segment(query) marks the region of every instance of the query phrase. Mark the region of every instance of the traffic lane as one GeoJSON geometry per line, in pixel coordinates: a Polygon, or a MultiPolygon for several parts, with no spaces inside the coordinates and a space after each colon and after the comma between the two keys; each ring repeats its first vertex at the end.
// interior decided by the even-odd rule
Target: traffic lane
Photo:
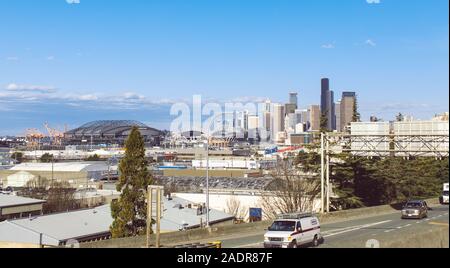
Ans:
{"type": "MultiPolygon", "coordinates": [[[[412,224],[401,219],[401,211],[396,211],[394,213],[342,222],[325,224],[321,224],[322,233],[325,238],[324,243],[320,247],[365,247],[367,241],[384,232],[387,233],[397,230],[410,227],[412,224]]],[[[246,236],[229,240],[224,240],[224,246],[235,247],[258,248],[263,246],[263,233],[262,233],[258,240],[258,235],[246,236]]],[[[441,217],[448,223],[448,206],[434,206],[429,212],[429,217],[430,219],[434,217],[438,218],[441,217]]],[[[424,222],[430,221],[426,219],[422,221],[424,222]]],[[[418,224],[422,222],[416,221],[418,224]]]]}
{"type": "MultiPolygon", "coordinates": [[[[380,224],[398,217],[397,212],[392,214],[384,215],[367,218],[353,220],[335,223],[321,224],[321,230],[323,235],[328,235],[331,237],[337,237],[339,240],[339,237],[347,235],[351,232],[359,231],[367,229],[371,226],[371,228],[379,228],[375,226],[380,224]]],[[[222,240],[224,247],[228,247],[229,246],[233,247],[246,248],[259,248],[263,247],[264,231],[260,235],[244,236],[238,238],[222,240]]]]}
{"type": "Polygon", "coordinates": [[[327,231],[323,232],[326,241],[320,246],[325,248],[360,247],[366,247],[369,240],[384,237],[387,235],[396,233],[401,231],[410,232],[415,232],[422,231],[424,226],[428,223],[439,218],[444,223],[448,224],[449,220],[448,207],[438,206],[433,208],[433,210],[429,211],[429,218],[420,220],[410,219],[401,219],[400,210],[398,213],[386,215],[382,217],[377,217],[378,220],[384,220],[379,224],[375,224],[372,226],[360,227],[356,226],[348,233],[332,231],[330,235],[327,236],[327,231]]]}

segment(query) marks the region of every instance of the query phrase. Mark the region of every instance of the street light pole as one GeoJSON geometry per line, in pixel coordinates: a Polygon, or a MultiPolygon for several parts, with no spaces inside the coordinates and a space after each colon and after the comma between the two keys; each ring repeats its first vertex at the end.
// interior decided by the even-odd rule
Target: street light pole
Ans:
{"type": "Polygon", "coordinates": [[[227,113],[221,113],[219,114],[214,116],[210,123],[209,123],[208,127],[206,131],[206,136],[207,140],[206,145],[206,172],[206,218],[206,227],[210,227],[210,211],[209,192],[209,149],[210,141],[209,143],[210,137],[210,131],[211,123],[214,123],[215,119],[220,115],[221,116],[227,113]]]}
{"type": "Polygon", "coordinates": [[[209,205],[209,130],[208,128],[207,140],[206,147],[207,145],[206,156],[206,197],[206,210],[207,208],[206,215],[206,227],[210,227],[209,210],[210,206],[209,205]]]}

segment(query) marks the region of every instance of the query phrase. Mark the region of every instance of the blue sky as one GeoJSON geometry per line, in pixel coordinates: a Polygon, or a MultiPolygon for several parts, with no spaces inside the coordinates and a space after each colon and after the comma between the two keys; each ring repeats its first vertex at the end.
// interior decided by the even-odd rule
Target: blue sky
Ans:
{"type": "Polygon", "coordinates": [[[289,91],[298,90],[301,107],[320,103],[320,77],[330,77],[332,88],[339,96],[344,89],[358,92],[362,115],[366,119],[372,114],[390,120],[400,111],[424,119],[449,110],[449,35],[448,0],[380,0],[378,4],[367,0],[99,0],[81,0],[70,5],[66,0],[0,0],[0,135],[18,134],[28,127],[42,128],[44,121],[60,127],[67,123],[71,128],[95,119],[136,119],[164,129],[172,118],[168,114],[170,103],[191,98],[193,94],[201,94],[204,99],[228,100],[266,98],[282,102],[287,101],[289,91]]]}

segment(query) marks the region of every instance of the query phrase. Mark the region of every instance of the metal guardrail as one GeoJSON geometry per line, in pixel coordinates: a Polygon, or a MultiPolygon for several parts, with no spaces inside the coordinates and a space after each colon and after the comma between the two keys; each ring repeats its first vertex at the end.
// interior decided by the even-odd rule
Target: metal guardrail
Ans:
{"type": "Polygon", "coordinates": [[[206,243],[193,243],[189,244],[179,245],[174,246],[174,248],[197,248],[201,249],[202,248],[222,248],[222,242],[220,241],[216,241],[218,242],[206,243]]]}

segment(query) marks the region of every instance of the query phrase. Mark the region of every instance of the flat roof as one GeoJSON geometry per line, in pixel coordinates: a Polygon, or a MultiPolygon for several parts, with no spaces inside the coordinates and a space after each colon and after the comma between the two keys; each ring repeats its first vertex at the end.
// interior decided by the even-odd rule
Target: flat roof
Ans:
{"type": "Polygon", "coordinates": [[[28,205],[45,203],[47,201],[37,199],[27,198],[13,195],[1,194],[0,192],[0,208],[6,208],[11,207],[28,205]]]}
{"type": "MultiPolygon", "coordinates": [[[[72,172],[93,171],[104,171],[108,170],[108,165],[104,162],[60,162],[56,163],[53,163],[53,172],[72,172]]],[[[21,163],[23,164],[16,165],[9,170],[15,171],[43,171],[52,172],[52,163],[21,163]]]]}
{"type": "MultiPolygon", "coordinates": [[[[109,228],[113,220],[110,211],[103,206],[98,208],[48,215],[34,217],[30,218],[7,221],[8,225],[0,226],[0,241],[6,241],[13,242],[17,241],[24,242],[24,240],[30,232],[34,234],[42,234],[51,239],[51,244],[56,246],[60,243],[72,239],[79,239],[90,236],[109,232],[109,228]],[[13,226],[15,230],[13,234],[8,234],[2,231],[2,228],[12,228],[13,226]]],[[[39,236],[34,236],[33,240],[27,240],[26,243],[37,244],[40,242],[35,240],[39,236]]]]}

